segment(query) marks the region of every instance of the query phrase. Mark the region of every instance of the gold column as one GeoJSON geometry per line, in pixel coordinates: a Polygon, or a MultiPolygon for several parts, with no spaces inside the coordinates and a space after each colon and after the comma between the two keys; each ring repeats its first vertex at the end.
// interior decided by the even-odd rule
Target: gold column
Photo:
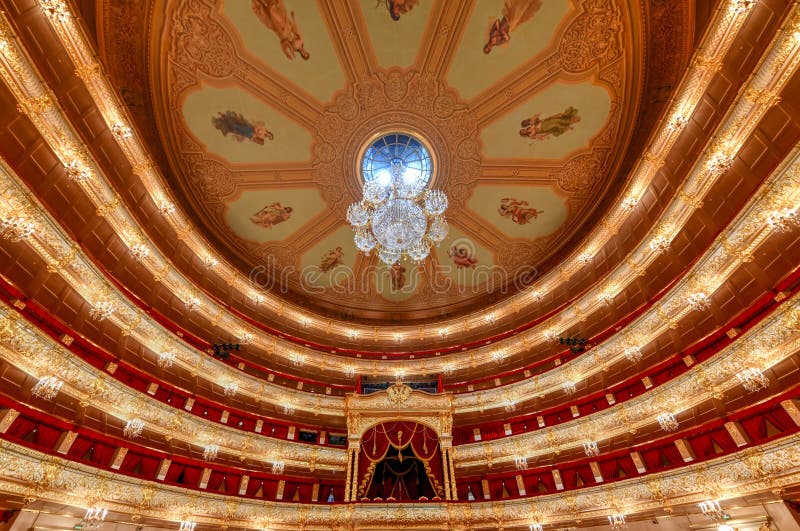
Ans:
{"type": "Polygon", "coordinates": [[[448,449],[448,458],[449,466],[451,481],[452,500],[457,501],[458,499],[454,469],[453,458],[453,451],[452,453],[453,448],[452,447],[448,449]]]}
{"type": "Polygon", "coordinates": [[[350,496],[352,476],[352,460],[353,454],[352,449],[348,448],[347,453],[346,479],[346,483],[344,495],[344,502],[350,502],[350,496]]]}
{"type": "Polygon", "coordinates": [[[451,500],[451,483],[449,469],[449,461],[448,457],[449,452],[449,448],[443,446],[442,451],[442,459],[443,473],[445,496],[445,500],[451,500]]]}
{"type": "Polygon", "coordinates": [[[357,491],[358,485],[358,463],[359,461],[358,456],[360,448],[360,447],[353,448],[353,455],[352,476],[351,480],[352,482],[351,501],[358,501],[357,491]]]}

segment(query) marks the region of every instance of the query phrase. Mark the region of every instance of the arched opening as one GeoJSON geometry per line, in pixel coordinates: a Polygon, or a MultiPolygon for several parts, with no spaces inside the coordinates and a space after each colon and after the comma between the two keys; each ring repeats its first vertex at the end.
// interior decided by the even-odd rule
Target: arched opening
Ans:
{"type": "Polygon", "coordinates": [[[442,456],[438,435],[431,429],[421,424],[412,422],[390,422],[377,425],[362,435],[359,457],[359,471],[357,499],[365,501],[399,501],[438,500],[444,498],[442,456]]]}

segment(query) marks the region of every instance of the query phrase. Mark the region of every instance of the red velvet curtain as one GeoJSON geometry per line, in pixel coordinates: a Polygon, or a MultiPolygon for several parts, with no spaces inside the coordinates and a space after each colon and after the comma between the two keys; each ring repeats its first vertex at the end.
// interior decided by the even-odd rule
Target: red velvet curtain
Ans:
{"type": "Polygon", "coordinates": [[[38,445],[48,449],[53,450],[56,443],[63,432],[60,430],[43,424],[39,424],[34,441],[38,445]]]}
{"type": "Polygon", "coordinates": [[[701,459],[704,458],[714,456],[716,453],[713,446],[711,438],[709,434],[702,434],[689,439],[690,444],[694,451],[696,456],[701,459]]]}
{"type": "Polygon", "coordinates": [[[6,433],[7,436],[14,439],[21,439],[36,427],[36,423],[33,421],[19,415],[13,422],[6,433]]]}
{"type": "Polygon", "coordinates": [[[618,464],[624,473],[626,477],[632,477],[638,475],[638,472],[634,463],[630,455],[624,455],[617,459],[618,464]]]}
{"type": "Polygon", "coordinates": [[[381,424],[370,429],[362,437],[358,466],[358,497],[363,497],[368,492],[375,466],[384,459],[390,450],[399,451],[410,447],[415,457],[419,459],[425,467],[427,477],[438,497],[444,497],[443,482],[442,460],[437,434],[431,429],[419,423],[398,421],[381,424]]]}
{"type": "Polygon", "coordinates": [[[720,428],[710,432],[710,436],[713,442],[714,442],[725,451],[727,452],[735,450],[737,447],[735,442],[730,435],[724,428],[720,428]]]}
{"type": "Polygon", "coordinates": [[[165,481],[171,483],[177,483],[178,479],[184,471],[185,467],[182,463],[172,462],[168,469],[165,477],[165,481]]]}
{"type": "Polygon", "coordinates": [[[67,453],[67,458],[81,460],[85,454],[90,450],[93,444],[93,441],[82,436],[78,436],[73,443],[67,453]]]}
{"type": "Polygon", "coordinates": [[[131,452],[128,452],[124,458],[119,469],[121,473],[129,474],[133,473],[136,468],[142,461],[142,456],[139,454],[131,452]]]}
{"type": "MultiPolygon", "coordinates": [[[[569,468],[560,471],[561,476],[563,485],[565,489],[572,489],[576,488],[577,482],[577,472],[574,468],[569,468]]],[[[528,493],[529,495],[533,493],[528,493]]]]}
{"type": "Polygon", "coordinates": [[[210,492],[218,492],[218,491],[224,480],[224,474],[218,471],[212,471],[210,475],[208,485],[207,487],[210,492]]]}
{"type": "Polygon", "coordinates": [[[109,466],[115,450],[115,448],[104,443],[99,442],[95,442],[94,445],[91,457],[91,462],[100,466],[105,467],[109,466]]]}
{"type": "Polygon", "coordinates": [[[759,441],[766,438],[767,432],[766,424],[762,415],[757,415],[741,421],[741,426],[750,438],[755,442],[759,441]]]}
{"type": "Polygon", "coordinates": [[[792,431],[797,427],[791,417],[781,406],[765,413],[766,418],[782,432],[792,431]]]}
{"type": "Polygon", "coordinates": [[[141,464],[141,474],[146,477],[150,479],[154,479],[157,473],[161,460],[155,457],[149,456],[143,456],[141,464]]]}
{"type": "Polygon", "coordinates": [[[196,467],[190,466],[186,466],[183,477],[183,484],[191,488],[197,488],[202,474],[202,469],[196,467]]]}

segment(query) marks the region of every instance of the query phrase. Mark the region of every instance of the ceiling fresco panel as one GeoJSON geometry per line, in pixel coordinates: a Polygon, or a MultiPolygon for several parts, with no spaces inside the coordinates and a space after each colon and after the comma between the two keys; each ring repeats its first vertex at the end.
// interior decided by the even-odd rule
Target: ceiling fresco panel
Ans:
{"type": "Polygon", "coordinates": [[[184,100],[181,112],[188,129],[205,147],[205,151],[232,164],[261,164],[310,161],[312,137],[309,132],[277,110],[261,101],[241,88],[235,86],[220,88],[204,86],[198,90],[191,92],[184,100]]]}
{"type": "Polygon", "coordinates": [[[549,235],[566,221],[569,213],[565,197],[554,190],[552,186],[479,185],[466,206],[473,212],[479,216],[488,224],[510,238],[535,239],[549,235]]]}
{"type": "Polygon", "coordinates": [[[264,64],[301,87],[320,102],[329,102],[337,90],[341,89],[345,82],[345,76],[329,32],[321,13],[318,2],[311,0],[284,0],[280,2],[268,2],[264,0],[227,0],[222,3],[221,10],[236,30],[246,50],[264,64]]]}
{"type": "Polygon", "coordinates": [[[385,68],[396,67],[406,68],[412,66],[419,52],[419,46],[429,21],[430,13],[437,10],[441,1],[427,0],[420,2],[408,2],[410,8],[399,7],[393,2],[386,0],[361,0],[360,4],[371,42],[378,64],[385,68]]]}
{"type": "Polygon", "coordinates": [[[556,46],[560,37],[559,27],[572,11],[570,2],[566,0],[481,0],[474,3],[474,7],[462,36],[461,41],[447,76],[448,83],[459,91],[461,97],[468,100],[486,90],[519,67],[533,59],[549,48],[556,46]],[[496,35],[492,42],[499,42],[486,51],[491,35],[496,35]]]}
{"type": "Polygon", "coordinates": [[[609,118],[611,107],[611,97],[606,88],[590,83],[570,83],[558,81],[508,111],[487,126],[481,133],[485,158],[561,159],[579,150],[587,148],[590,142],[602,129],[609,118]]]}
{"type": "Polygon", "coordinates": [[[248,190],[232,198],[226,205],[225,219],[236,235],[247,240],[258,242],[284,240],[296,232],[308,222],[324,210],[325,205],[317,188],[292,188],[290,189],[262,190],[248,190]]]}
{"type": "Polygon", "coordinates": [[[320,290],[334,286],[347,286],[352,280],[357,261],[359,257],[352,245],[353,237],[352,230],[347,226],[343,225],[323,238],[315,241],[313,246],[300,257],[301,274],[303,279],[302,284],[314,290],[320,290]]]}

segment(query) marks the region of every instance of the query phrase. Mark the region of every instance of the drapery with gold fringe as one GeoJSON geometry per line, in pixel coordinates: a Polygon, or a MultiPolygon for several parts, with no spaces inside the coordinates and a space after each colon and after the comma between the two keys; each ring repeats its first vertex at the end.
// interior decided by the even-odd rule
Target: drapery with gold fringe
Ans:
{"type": "Polygon", "coordinates": [[[360,477],[358,481],[357,498],[363,498],[369,491],[377,464],[386,458],[390,451],[397,452],[402,460],[400,452],[406,448],[410,448],[414,456],[422,462],[427,476],[437,496],[441,498],[444,494],[442,483],[443,474],[441,452],[438,437],[435,431],[421,424],[413,422],[396,421],[380,424],[370,429],[362,436],[358,468],[360,477]]]}

